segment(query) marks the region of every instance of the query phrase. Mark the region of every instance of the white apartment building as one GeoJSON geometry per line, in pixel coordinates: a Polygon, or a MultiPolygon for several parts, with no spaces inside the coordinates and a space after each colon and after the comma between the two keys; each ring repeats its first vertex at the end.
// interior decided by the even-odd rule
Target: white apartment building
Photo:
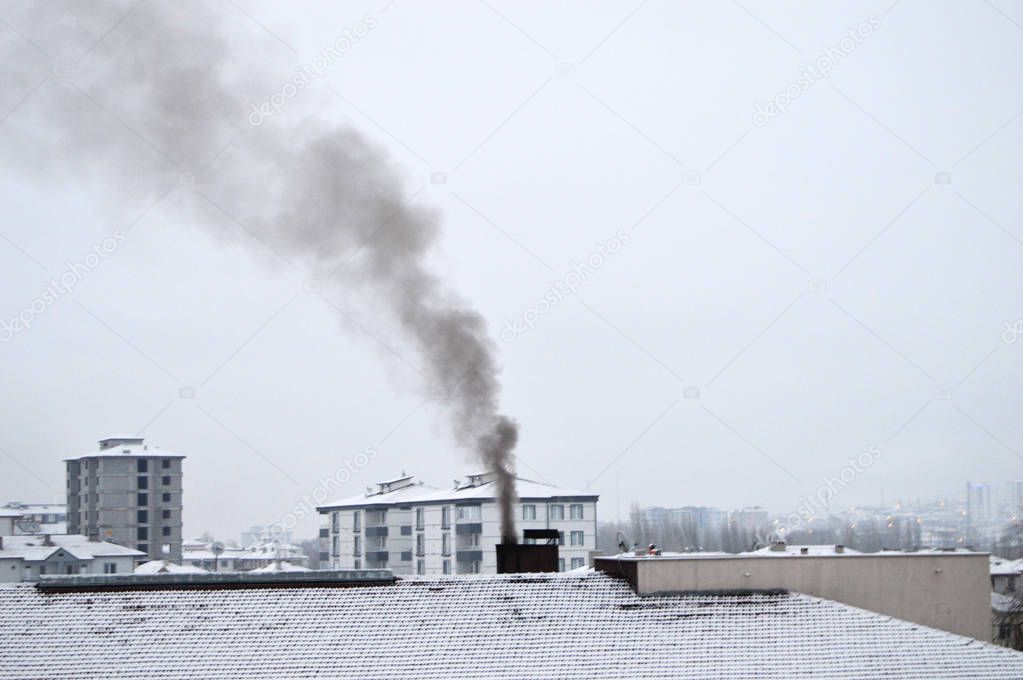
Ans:
{"type": "MultiPolygon", "coordinates": [[[[493,473],[474,474],[447,491],[419,484],[411,474],[380,483],[365,494],[322,505],[317,510],[329,519],[324,532],[326,560],[335,569],[390,569],[397,575],[497,573],[496,546],[501,540],[499,511],[496,500],[496,486],[493,473]]],[[[569,490],[517,477],[516,528],[520,538],[524,529],[556,529],[560,534],[559,569],[563,571],[588,566],[591,551],[596,550],[596,494],[569,490]]]]}

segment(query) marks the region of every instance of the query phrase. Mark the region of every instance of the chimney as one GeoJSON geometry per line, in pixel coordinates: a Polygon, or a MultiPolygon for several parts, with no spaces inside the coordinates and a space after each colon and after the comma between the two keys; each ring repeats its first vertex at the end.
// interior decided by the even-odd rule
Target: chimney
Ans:
{"type": "Polygon", "coordinates": [[[43,537],[43,545],[46,546],[53,546],[54,544],[51,539],[51,538],[50,534],[44,534],[43,537]]]}
{"type": "Polygon", "coordinates": [[[510,543],[506,542],[496,545],[497,557],[497,570],[498,574],[513,573],[533,573],[554,572],[558,571],[558,549],[559,531],[551,529],[527,529],[522,533],[525,541],[546,539],[547,543],[510,543]]]}
{"type": "Polygon", "coordinates": [[[808,555],[809,553],[809,548],[807,547],[801,547],[800,550],[800,554],[803,555],[808,555]]]}
{"type": "Polygon", "coordinates": [[[835,553],[838,554],[843,554],[845,549],[844,545],[840,544],[836,544],[835,547],[835,553]]]}

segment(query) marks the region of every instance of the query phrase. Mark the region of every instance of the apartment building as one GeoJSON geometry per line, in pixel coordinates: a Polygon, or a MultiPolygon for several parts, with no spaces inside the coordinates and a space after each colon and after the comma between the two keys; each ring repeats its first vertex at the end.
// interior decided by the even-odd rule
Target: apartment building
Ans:
{"type": "Polygon", "coordinates": [[[146,553],[146,559],[167,559],[177,562],[182,558],[182,462],[185,456],[149,445],[139,436],[116,436],[99,440],[99,450],[67,460],[67,517],[69,533],[86,535],[89,539],[108,541],[146,553]]]}
{"type": "MultiPolygon", "coordinates": [[[[320,560],[337,569],[390,569],[397,575],[497,573],[496,546],[500,541],[500,522],[495,479],[491,473],[474,474],[447,490],[426,486],[409,475],[378,483],[365,494],[319,506],[318,511],[327,517],[327,525],[321,533],[327,546],[320,560]]],[[[596,550],[596,494],[569,490],[517,477],[516,528],[520,535],[524,529],[556,529],[559,533],[559,571],[587,566],[592,551],[596,550]]]]}

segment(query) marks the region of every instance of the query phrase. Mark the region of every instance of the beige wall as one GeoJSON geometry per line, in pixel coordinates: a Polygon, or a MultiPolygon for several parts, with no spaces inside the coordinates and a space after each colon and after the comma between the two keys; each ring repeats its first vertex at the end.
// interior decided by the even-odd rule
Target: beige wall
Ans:
{"type": "MultiPolygon", "coordinates": [[[[991,640],[990,586],[987,554],[951,554],[910,553],[882,555],[860,555],[691,558],[625,558],[636,566],[634,587],[639,594],[665,592],[780,588],[833,600],[912,622],[987,641],[991,640]]],[[[632,569],[618,570],[615,558],[597,558],[597,568],[612,573],[628,573],[632,569]]]]}

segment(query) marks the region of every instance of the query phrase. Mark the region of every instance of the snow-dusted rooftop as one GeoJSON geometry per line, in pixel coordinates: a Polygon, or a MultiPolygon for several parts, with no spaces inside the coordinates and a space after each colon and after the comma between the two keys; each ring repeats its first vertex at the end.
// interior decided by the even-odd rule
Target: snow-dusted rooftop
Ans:
{"type": "Polygon", "coordinates": [[[27,561],[42,561],[58,550],[63,550],[80,560],[88,560],[96,557],[145,556],[143,552],[111,543],[100,541],[90,541],[86,536],[71,534],[55,534],[50,536],[39,535],[25,535],[3,536],[0,551],[0,558],[21,558],[27,561]],[[50,545],[46,545],[48,537],[50,545]]]}
{"type": "Polygon", "coordinates": [[[98,442],[99,449],[77,456],[70,457],[64,460],[79,460],[106,457],[135,456],[172,458],[185,458],[185,455],[165,450],[157,446],[146,444],[143,438],[125,435],[104,438],[98,442]]]}
{"type": "MultiPolygon", "coordinates": [[[[378,491],[325,503],[316,508],[321,512],[336,509],[382,506],[397,504],[445,503],[469,500],[492,500],[497,497],[496,482],[486,474],[469,476],[478,481],[463,484],[447,489],[439,489],[422,484],[408,483],[412,476],[407,476],[377,484],[378,491]],[[407,485],[391,489],[395,482],[403,482],[407,485]]],[[[597,500],[598,495],[591,492],[561,488],[549,484],[516,477],[516,489],[518,497],[521,501],[561,499],[578,499],[597,500]]]]}
{"type": "Polygon", "coordinates": [[[591,678],[669,677],[694,680],[712,678],[974,678],[1023,677],[1023,654],[817,598],[796,594],[636,596],[625,582],[599,573],[420,578],[401,580],[395,584],[336,588],[284,588],[44,592],[26,584],[0,586],[0,679],[40,677],[161,679],[199,677],[215,680],[274,678],[591,678]]]}

